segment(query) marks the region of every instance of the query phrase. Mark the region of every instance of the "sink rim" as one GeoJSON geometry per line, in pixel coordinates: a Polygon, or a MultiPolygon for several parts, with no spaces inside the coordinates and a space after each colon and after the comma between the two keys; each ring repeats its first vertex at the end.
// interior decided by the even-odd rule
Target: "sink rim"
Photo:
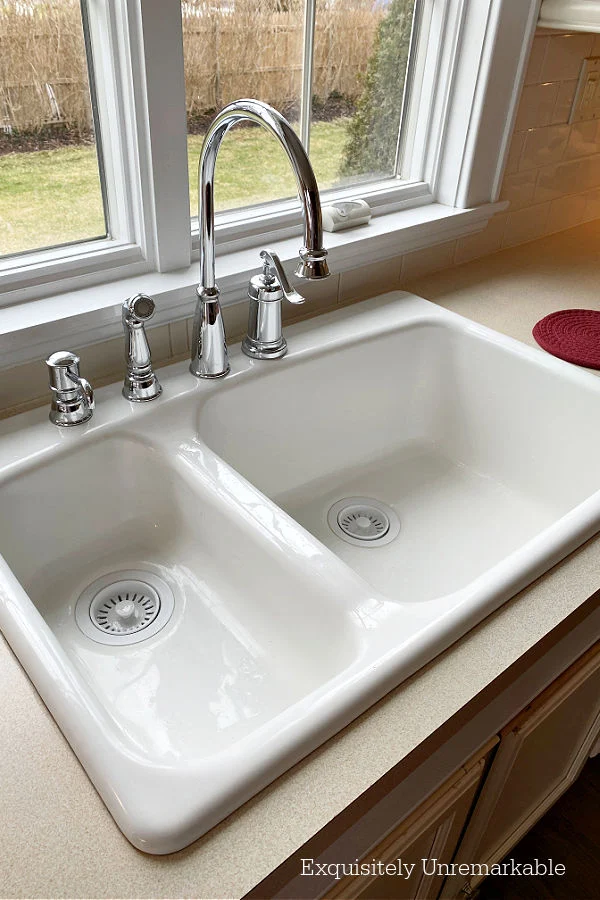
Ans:
{"type": "MultiPolygon", "coordinates": [[[[484,583],[476,584],[467,599],[456,592],[456,604],[443,615],[444,630],[434,637],[423,633],[423,617],[403,609],[406,625],[405,639],[392,649],[376,645],[352,666],[302,700],[303,718],[295,707],[273,720],[286,728],[265,759],[263,742],[242,772],[238,756],[231,759],[238,769],[226,785],[219,776],[225,754],[219,754],[217,770],[203,766],[203,785],[193,797],[181,778],[168,778],[161,770],[144,768],[114,746],[99,723],[105,710],[86,695],[60,645],[4,560],[0,566],[0,622],[9,641],[118,823],[134,845],[147,852],[167,853],[185,846],[337,731],[548,568],[598,530],[600,523],[600,490],[542,532],[545,552],[524,566],[533,542],[539,549],[541,534],[516,552],[524,560],[520,574],[511,572],[515,554],[507,558],[492,593],[484,583]],[[121,804],[132,781],[136,782],[135,793],[153,797],[136,811],[121,804]],[[118,778],[107,779],[101,748],[117,764],[118,778]],[[472,621],[472,607],[477,607],[477,621],[472,621]]],[[[335,343],[343,344],[370,327],[372,336],[400,326],[406,315],[439,318],[501,343],[599,394],[600,386],[595,376],[464,319],[411,295],[395,292],[346,311],[334,313],[290,329],[290,365],[335,343]]],[[[46,421],[46,409],[26,413],[0,428],[0,481],[26,470],[33,464],[96,441],[99,436],[152,421],[154,408],[124,404],[117,385],[100,390],[97,417],[80,432],[64,436],[46,421]],[[23,428],[31,446],[23,457],[23,428]]],[[[191,382],[184,363],[162,370],[165,393],[155,408],[174,411],[191,397],[201,402],[220,390],[218,385],[191,382]]],[[[229,387],[262,373],[236,349],[233,353],[229,387]]],[[[267,504],[279,508],[254,488],[267,504]]]]}

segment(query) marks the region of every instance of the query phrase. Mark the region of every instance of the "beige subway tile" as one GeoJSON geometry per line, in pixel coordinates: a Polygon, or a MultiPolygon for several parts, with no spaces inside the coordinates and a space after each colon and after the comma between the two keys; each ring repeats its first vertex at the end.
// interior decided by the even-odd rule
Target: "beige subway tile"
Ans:
{"type": "Polygon", "coordinates": [[[600,186],[600,153],[579,160],[579,170],[578,187],[579,191],[585,191],[600,186]]]}
{"type": "Polygon", "coordinates": [[[541,82],[541,73],[545,55],[549,42],[549,37],[540,35],[536,35],[533,41],[527,68],[525,79],[525,85],[541,82]]]}
{"type": "Polygon", "coordinates": [[[505,171],[505,176],[508,175],[513,174],[518,171],[521,156],[524,146],[526,136],[525,133],[519,132],[515,132],[512,138],[508,154],[505,171]]]}
{"type": "Polygon", "coordinates": [[[541,81],[564,81],[578,78],[583,59],[591,55],[593,40],[593,35],[584,33],[573,34],[553,35],[547,48],[541,69],[541,81]]]}
{"type": "Polygon", "coordinates": [[[171,348],[169,325],[163,325],[149,329],[147,334],[153,362],[156,363],[168,361],[172,357],[171,348]]]}
{"type": "Polygon", "coordinates": [[[534,195],[538,173],[536,169],[533,169],[505,176],[502,187],[500,196],[500,200],[504,200],[509,201],[511,210],[522,208],[531,205],[534,195]]]}
{"type": "Polygon", "coordinates": [[[186,319],[186,325],[187,339],[189,347],[191,348],[192,342],[193,328],[194,322],[194,318],[193,316],[186,319]]]}
{"type": "Polygon", "coordinates": [[[519,166],[520,171],[532,168],[536,168],[557,162],[561,160],[566,148],[570,130],[568,125],[552,125],[541,128],[533,129],[526,133],[525,143],[519,166]]]}
{"type": "MultiPolygon", "coordinates": [[[[329,308],[337,303],[339,287],[339,273],[331,273],[329,277],[315,281],[299,281],[295,282],[295,286],[298,291],[306,300],[306,313],[311,308],[315,310],[329,308]]],[[[291,306],[291,304],[283,302],[287,306],[291,306]]]]}
{"type": "Polygon", "coordinates": [[[600,120],[592,120],[574,123],[571,127],[567,146],[565,154],[565,158],[575,158],[600,152],[600,120]]]}
{"type": "Polygon", "coordinates": [[[552,115],[551,124],[566,124],[570,116],[572,106],[578,81],[576,79],[565,81],[560,83],[556,104],[552,115]]]}
{"type": "Polygon", "coordinates": [[[300,282],[296,286],[306,300],[304,304],[296,305],[284,302],[282,320],[285,325],[308,319],[327,311],[331,311],[337,306],[339,289],[339,274],[332,274],[326,279],[314,282],[300,282]]]}
{"type": "Polygon", "coordinates": [[[547,233],[552,233],[564,230],[573,227],[582,223],[585,217],[586,201],[585,195],[579,194],[560,198],[556,200],[552,201],[546,227],[547,233]]]}
{"type": "Polygon", "coordinates": [[[550,201],[514,212],[508,215],[502,246],[507,247],[530,241],[543,236],[546,232],[546,225],[550,207],[550,201]]]}
{"type": "Polygon", "coordinates": [[[516,131],[524,131],[531,128],[540,127],[551,124],[558,98],[561,85],[560,82],[547,82],[539,84],[526,85],[523,89],[515,124],[516,131]]]}
{"type": "Polygon", "coordinates": [[[564,195],[575,193],[581,190],[580,181],[581,174],[580,170],[581,160],[572,160],[541,168],[537,174],[537,183],[534,195],[534,203],[542,202],[555,199],[564,195]]]}
{"type": "Polygon", "coordinates": [[[176,357],[184,355],[189,349],[189,344],[187,330],[187,320],[183,319],[169,324],[170,343],[171,351],[171,356],[176,357]]]}
{"type": "Polygon", "coordinates": [[[248,301],[245,300],[223,306],[223,319],[227,338],[230,343],[237,343],[244,337],[247,332],[248,320],[248,301]]]}
{"type": "Polygon", "coordinates": [[[340,303],[363,299],[391,290],[398,290],[402,257],[395,257],[388,260],[381,261],[342,272],[340,276],[339,292],[338,297],[340,303]]]}
{"type": "Polygon", "coordinates": [[[81,374],[89,380],[94,387],[94,380],[101,380],[105,381],[111,378],[117,380],[123,377],[125,362],[125,350],[123,337],[113,339],[85,346],[76,350],[80,358],[80,364],[81,374]]]}
{"type": "Polygon", "coordinates": [[[600,218],[600,189],[597,189],[586,192],[585,196],[584,222],[600,218]]]}
{"type": "Polygon", "coordinates": [[[507,214],[501,214],[493,217],[483,231],[458,239],[454,263],[459,264],[494,253],[501,248],[506,224],[508,218],[507,214]]]}
{"type": "Polygon", "coordinates": [[[410,252],[403,256],[400,281],[403,285],[413,280],[453,266],[456,247],[456,241],[450,241],[440,244],[410,252]]]}
{"type": "Polygon", "coordinates": [[[37,360],[2,370],[0,377],[0,412],[28,403],[36,399],[46,397],[49,405],[50,397],[48,385],[48,370],[44,360],[37,360]]]}

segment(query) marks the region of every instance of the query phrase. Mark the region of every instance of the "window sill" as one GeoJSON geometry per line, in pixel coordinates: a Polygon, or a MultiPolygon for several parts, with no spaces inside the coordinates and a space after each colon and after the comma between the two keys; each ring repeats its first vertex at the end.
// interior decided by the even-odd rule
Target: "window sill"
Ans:
{"type": "MultiPolygon", "coordinates": [[[[138,290],[151,294],[158,303],[153,325],[165,324],[192,316],[195,305],[195,289],[198,279],[198,262],[185,269],[166,273],[152,272],[75,290],[0,309],[0,369],[42,358],[59,347],[79,347],[116,337],[121,334],[121,302],[138,290]]],[[[432,203],[427,205],[377,216],[367,225],[343,232],[327,233],[325,237],[332,272],[338,273],[387,259],[480,231],[485,227],[492,216],[506,207],[506,203],[488,204],[465,210],[432,203]]],[[[255,246],[217,254],[217,276],[224,306],[243,300],[248,279],[259,267],[258,251],[266,244],[263,238],[255,246]]],[[[276,248],[284,263],[295,263],[301,239],[296,236],[276,241],[276,248]]]]}

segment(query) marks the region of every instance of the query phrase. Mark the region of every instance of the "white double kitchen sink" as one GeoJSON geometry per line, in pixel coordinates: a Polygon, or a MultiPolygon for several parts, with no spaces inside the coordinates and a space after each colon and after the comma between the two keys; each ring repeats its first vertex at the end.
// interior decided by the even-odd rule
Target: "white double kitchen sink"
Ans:
{"type": "Polygon", "coordinates": [[[190,843],[600,529],[600,382],[593,376],[405,293],[396,292],[288,329],[289,355],[278,362],[254,362],[234,350],[231,374],[221,382],[197,382],[181,363],[161,372],[164,396],[150,404],[128,404],[117,385],[99,391],[95,415],[87,425],[63,430],[51,425],[43,408],[0,425],[0,627],[125,835],[137,848],[166,854],[190,843]]]}

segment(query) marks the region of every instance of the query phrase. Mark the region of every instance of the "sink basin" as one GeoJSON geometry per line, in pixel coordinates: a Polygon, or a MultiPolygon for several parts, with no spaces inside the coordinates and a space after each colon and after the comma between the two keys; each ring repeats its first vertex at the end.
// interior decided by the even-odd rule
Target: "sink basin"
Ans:
{"type": "Polygon", "coordinates": [[[100,440],[8,481],[0,489],[2,520],[0,537],[5,559],[75,667],[107,713],[112,731],[125,749],[162,766],[189,765],[235,744],[347,666],[357,649],[347,619],[331,593],[315,587],[303,568],[294,568],[274,541],[262,541],[260,532],[226,510],[210,492],[197,487],[189,472],[171,468],[162,453],[148,444],[125,436],[100,440]],[[119,610],[128,591],[131,602],[144,597],[142,628],[128,633],[111,630],[112,615],[99,613],[101,627],[88,627],[95,590],[85,597],[86,588],[100,578],[107,581],[106,603],[119,610]],[[147,641],[154,620],[160,625],[168,601],[167,615],[161,628],[147,641]],[[84,609],[79,622],[75,610],[81,596],[84,609]],[[161,605],[156,619],[144,624],[154,614],[152,601],[161,605]]]}
{"type": "Polygon", "coordinates": [[[466,589],[583,502],[600,487],[595,448],[600,431],[599,398],[580,392],[569,376],[575,369],[554,366],[554,361],[453,316],[433,315],[430,308],[405,301],[404,310],[414,314],[389,331],[327,346],[309,359],[301,355],[279,372],[270,370],[247,384],[226,386],[206,402],[199,415],[198,431],[209,446],[365,579],[373,588],[400,602],[416,603],[466,589]],[[347,542],[327,521],[333,504],[357,497],[388,505],[401,526],[396,539],[347,542]]]}
{"type": "Polygon", "coordinates": [[[234,350],[231,375],[221,383],[195,382],[183,363],[160,373],[165,395],[147,406],[124,403],[117,385],[99,391],[95,417],[82,428],[59,431],[40,409],[0,424],[0,627],[125,835],[142,851],[166,854],[189,844],[600,528],[600,473],[596,459],[600,432],[600,382],[592,375],[485,329],[411,295],[396,292],[288,330],[289,356],[274,364],[251,361],[234,350]]]}

